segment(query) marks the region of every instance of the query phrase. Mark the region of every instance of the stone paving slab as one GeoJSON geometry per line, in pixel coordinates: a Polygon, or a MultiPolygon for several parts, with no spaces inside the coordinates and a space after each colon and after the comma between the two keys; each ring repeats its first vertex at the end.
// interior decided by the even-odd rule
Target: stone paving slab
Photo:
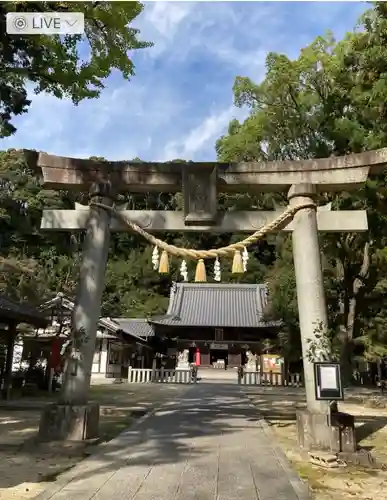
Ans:
{"type": "Polygon", "coordinates": [[[260,420],[256,410],[238,386],[215,384],[197,384],[173,402],[165,404],[150,416],[106,445],[95,455],[89,458],[59,480],[56,491],[42,493],[39,500],[109,500],[113,499],[132,500],[310,500],[308,489],[288,466],[282,453],[275,445],[273,436],[265,423],[260,420]]]}

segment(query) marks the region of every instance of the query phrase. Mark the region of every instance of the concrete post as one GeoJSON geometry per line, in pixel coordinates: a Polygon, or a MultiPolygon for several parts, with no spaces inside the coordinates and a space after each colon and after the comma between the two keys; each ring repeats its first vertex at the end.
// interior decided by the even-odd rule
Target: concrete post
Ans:
{"type": "MultiPolygon", "coordinates": [[[[310,341],[317,342],[316,329],[322,326],[324,331],[327,327],[327,313],[323,282],[323,278],[318,236],[316,208],[307,208],[299,210],[294,218],[294,230],[292,235],[293,253],[296,280],[298,305],[303,359],[307,406],[308,410],[315,413],[328,413],[329,406],[327,402],[316,401],[315,392],[313,363],[309,361],[308,354],[310,347],[310,341]]],[[[312,202],[316,191],[315,185],[305,184],[291,186],[288,195],[291,207],[302,203],[312,202]]]]}
{"type": "Polygon", "coordinates": [[[105,337],[102,340],[102,346],[100,360],[100,368],[99,373],[104,374],[105,378],[108,371],[108,341],[105,337]]]}
{"type": "MultiPolygon", "coordinates": [[[[110,240],[110,227],[111,213],[101,208],[91,206],[87,227],[80,273],[80,278],[77,298],[72,320],[72,330],[75,359],[69,361],[60,398],[61,403],[73,405],[87,405],[93,358],[95,347],[98,321],[101,313],[101,299],[104,286],[104,280],[110,240]]],[[[110,184],[93,184],[90,194],[91,200],[100,201],[107,205],[113,206],[113,197],[110,184]]]]}

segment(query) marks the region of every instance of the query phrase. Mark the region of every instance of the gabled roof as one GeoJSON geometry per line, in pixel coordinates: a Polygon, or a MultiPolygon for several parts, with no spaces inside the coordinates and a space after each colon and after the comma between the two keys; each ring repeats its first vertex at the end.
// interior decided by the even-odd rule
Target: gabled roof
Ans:
{"type": "Polygon", "coordinates": [[[114,319],[110,318],[100,318],[98,323],[99,327],[105,328],[109,332],[117,335],[118,336],[123,334],[133,338],[142,344],[146,343],[146,337],[145,339],[129,328],[124,327],[118,322],[114,319]]]}
{"type": "Polygon", "coordinates": [[[64,295],[63,293],[59,292],[55,297],[51,299],[40,305],[39,310],[43,312],[44,312],[48,311],[54,307],[59,305],[63,308],[68,310],[69,312],[73,311],[75,305],[73,300],[72,300],[64,295]]]}
{"type": "Polygon", "coordinates": [[[240,284],[174,283],[171,289],[170,301],[166,315],[162,317],[149,319],[151,323],[163,325],[180,326],[234,327],[251,328],[274,326],[279,326],[281,322],[272,322],[264,320],[264,313],[268,303],[267,285],[261,284],[256,285],[246,284],[240,284]]]}
{"type": "Polygon", "coordinates": [[[4,295],[0,295],[0,321],[14,321],[18,323],[26,323],[38,327],[44,327],[48,325],[48,322],[42,313],[37,309],[26,303],[19,303],[9,298],[4,295]]]}
{"type": "MultiPolygon", "coordinates": [[[[128,322],[135,321],[142,321],[146,323],[146,320],[130,320],[123,318],[121,319],[126,321],[124,322],[120,321],[121,318],[115,319],[109,318],[100,318],[98,322],[98,327],[107,330],[108,333],[118,336],[121,334],[128,335],[143,344],[147,337],[139,334],[138,328],[131,327],[128,322]]],[[[48,312],[54,307],[59,306],[67,310],[71,313],[75,307],[75,302],[62,294],[63,293],[58,293],[54,298],[46,302],[39,307],[42,312],[48,312]]],[[[148,325],[149,329],[154,330],[148,325]]]]}
{"type": "Polygon", "coordinates": [[[146,339],[155,335],[153,326],[149,323],[147,319],[134,319],[121,317],[119,318],[112,318],[113,321],[120,325],[120,327],[123,331],[130,332],[130,334],[146,339]]]}

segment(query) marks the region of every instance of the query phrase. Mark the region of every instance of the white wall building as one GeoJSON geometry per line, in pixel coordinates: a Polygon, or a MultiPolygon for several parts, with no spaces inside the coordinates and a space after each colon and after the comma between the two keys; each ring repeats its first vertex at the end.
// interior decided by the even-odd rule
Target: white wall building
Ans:
{"type": "MultiPolygon", "coordinates": [[[[144,336],[142,331],[138,331],[138,320],[126,320],[122,322],[118,319],[101,318],[98,324],[97,337],[92,369],[91,383],[98,383],[119,378],[127,378],[128,366],[144,366],[152,356],[152,351],[148,344],[148,337],[151,333],[151,328],[145,331],[144,336]]],[[[36,329],[33,334],[24,336],[15,349],[13,371],[26,367],[29,359],[33,356],[46,364],[51,352],[52,341],[58,337],[64,341],[70,338],[71,317],[75,306],[74,302],[69,299],[59,292],[56,297],[41,305],[40,310],[50,321],[50,326],[44,329],[36,329]]]]}

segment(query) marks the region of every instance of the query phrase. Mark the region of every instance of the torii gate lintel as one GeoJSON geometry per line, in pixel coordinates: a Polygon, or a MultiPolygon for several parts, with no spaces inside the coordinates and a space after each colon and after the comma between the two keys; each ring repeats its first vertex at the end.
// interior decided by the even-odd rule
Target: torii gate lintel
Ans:
{"type": "Polygon", "coordinates": [[[381,170],[387,163],[387,147],[378,150],[338,157],[291,161],[245,162],[240,163],[194,162],[183,163],[177,162],[145,162],[141,163],[124,161],[118,162],[62,157],[28,150],[24,150],[29,166],[43,176],[44,186],[50,189],[68,189],[88,191],[93,183],[110,181],[121,192],[180,192],[183,180],[182,172],[195,172],[201,176],[210,176],[215,169],[217,192],[240,192],[279,191],[286,193],[292,184],[309,183],[317,185],[317,191],[330,192],[354,189],[365,184],[369,172],[381,170]]]}

